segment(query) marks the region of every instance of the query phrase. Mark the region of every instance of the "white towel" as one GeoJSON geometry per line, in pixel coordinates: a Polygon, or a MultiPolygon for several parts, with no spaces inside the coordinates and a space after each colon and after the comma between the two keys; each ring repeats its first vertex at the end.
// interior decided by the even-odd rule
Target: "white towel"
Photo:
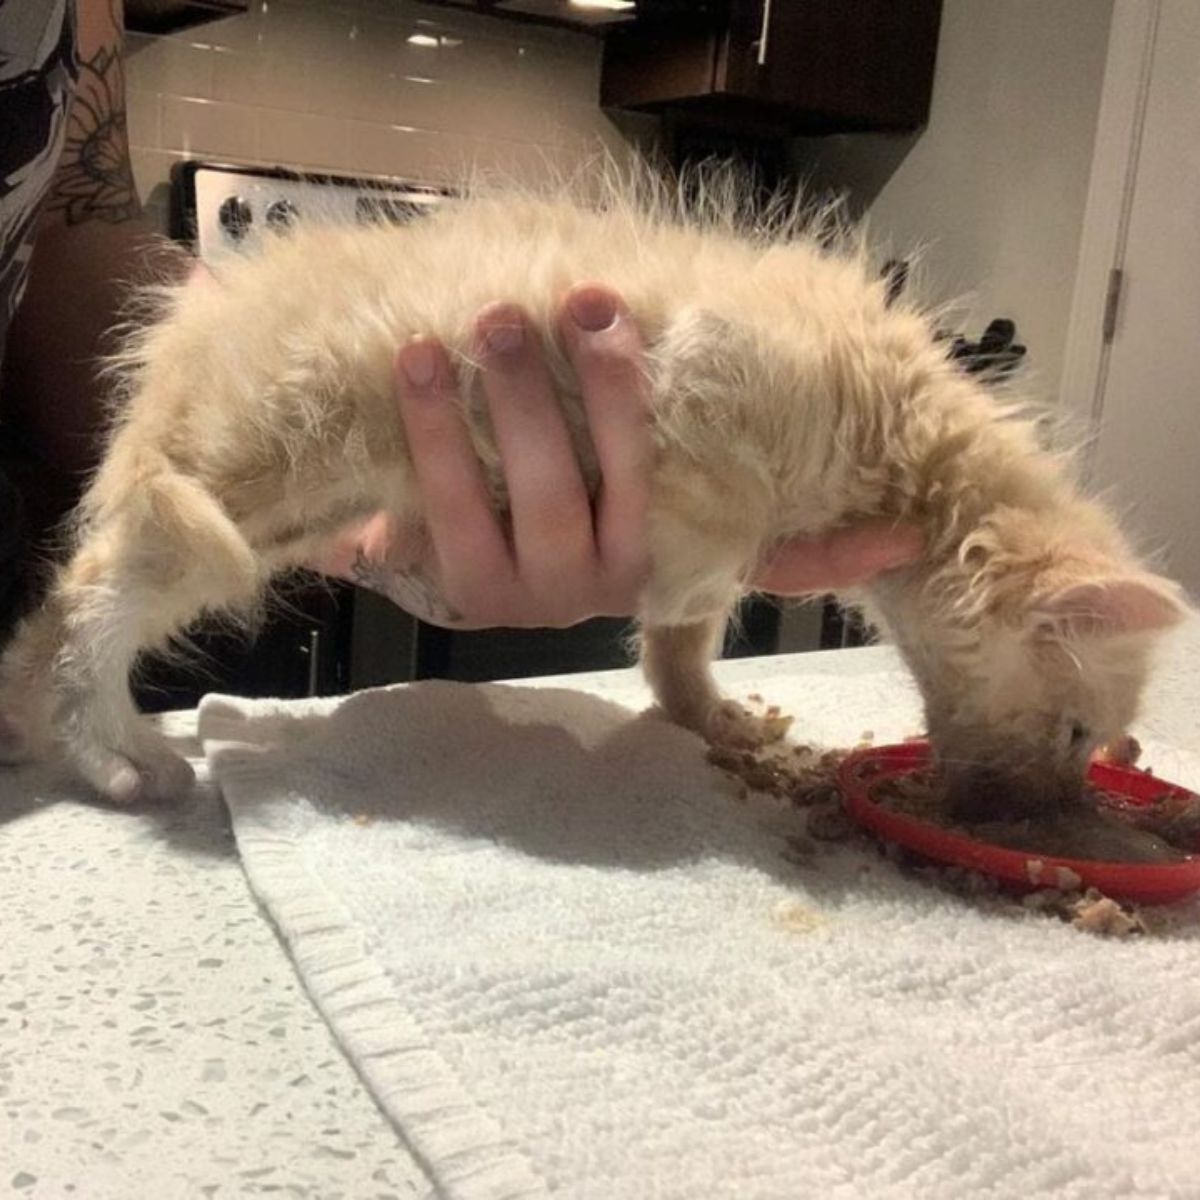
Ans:
{"type": "MultiPolygon", "coordinates": [[[[582,1200],[851,1197],[1200,1196],[1200,919],[1169,936],[1115,942],[1082,934],[1047,917],[1015,914],[941,893],[858,847],[833,850],[807,869],[782,858],[782,843],[687,733],[598,697],[559,689],[427,684],[308,703],[206,701],[200,717],[210,763],[229,804],[248,877],[282,934],[306,985],[366,1082],[426,1168],[438,1195],[464,1200],[556,1196],[582,1200]]],[[[753,689],[797,715],[797,730],[830,743],[853,741],[869,726],[880,742],[917,729],[917,705],[904,675],[887,670],[767,679],[753,689]]],[[[1160,750],[1160,771],[1200,785],[1196,761],[1160,750]]],[[[644,692],[614,691],[638,706],[644,692]]]]}

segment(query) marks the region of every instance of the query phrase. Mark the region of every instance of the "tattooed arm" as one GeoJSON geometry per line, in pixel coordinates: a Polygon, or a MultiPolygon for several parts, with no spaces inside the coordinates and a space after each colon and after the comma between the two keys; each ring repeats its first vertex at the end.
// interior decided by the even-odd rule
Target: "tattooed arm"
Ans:
{"type": "Polygon", "coordinates": [[[116,227],[141,215],[129,158],[126,119],[122,0],[81,0],[77,6],[79,78],[69,114],[65,146],[51,193],[46,204],[47,226],[77,226],[94,219],[116,227]]]}
{"type": "Polygon", "coordinates": [[[94,366],[121,306],[125,281],[138,276],[154,246],[151,226],[142,219],[130,165],[126,132],[123,58],[122,0],[77,0],[79,80],[69,113],[64,147],[51,189],[44,202],[25,297],[9,331],[5,369],[4,416],[23,436],[31,454],[39,460],[38,497],[46,509],[39,524],[55,518],[72,502],[83,472],[93,463],[101,421],[101,393],[94,366]]]}

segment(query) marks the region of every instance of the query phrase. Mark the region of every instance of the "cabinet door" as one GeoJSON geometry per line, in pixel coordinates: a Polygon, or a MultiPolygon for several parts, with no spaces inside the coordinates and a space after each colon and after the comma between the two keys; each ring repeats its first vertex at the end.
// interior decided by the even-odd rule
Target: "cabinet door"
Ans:
{"type": "Polygon", "coordinates": [[[292,698],[343,693],[349,685],[350,641],[354,588],[333,582],[285,591],[276,609],[252,639],[210,625],[197,628],[188,639],[193,649],[192,661],[169,661],[153,657],[140,666],[135,690],[139,706],[146,713],[195,707],[206,693],[217,691],[244,696],[292,698]]]}
{"type": "Polygon", "coordinates": [[[718,91],[804,112],[814,131],[829,127],[915,128],[927,119],[940,16],[939,0],[732,0],[727,38],[720,49],[717,67],[718,91]]]}
{"type": "Polygon", "coordinates": [[[248,0],[126,0],[124,7],[124,26],[127,31],[156,34],[168,34],[226,17],[247,13],[249,5],[248,0]]]}
{"type": "Polygon", "coordinates": [[[714,68],[723,40],[723,32],[702,24],[693,27],[677,25],[639,27],[630,31],[615,31],[606,37],[601,80],[601,105],[660,111],[664,106],[683,103],[710,96],[714,89],[714,68]]]}

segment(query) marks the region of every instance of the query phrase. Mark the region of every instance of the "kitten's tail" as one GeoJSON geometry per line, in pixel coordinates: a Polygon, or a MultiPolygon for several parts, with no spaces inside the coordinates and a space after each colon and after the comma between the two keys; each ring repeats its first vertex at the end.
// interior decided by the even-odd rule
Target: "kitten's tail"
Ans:
{"type": "Polygon", "coordinates": [[[243,533],[216,496],[195,476],[182,472],[161,450],[143,445],[123,445],[119,434],[80,508],[80,522],[89,535],[115,524],[152,566],[152,571],[166,575],[179,573],[204,575],[222,594],[256,592],[261,582],[259,560],[243,533]]]}

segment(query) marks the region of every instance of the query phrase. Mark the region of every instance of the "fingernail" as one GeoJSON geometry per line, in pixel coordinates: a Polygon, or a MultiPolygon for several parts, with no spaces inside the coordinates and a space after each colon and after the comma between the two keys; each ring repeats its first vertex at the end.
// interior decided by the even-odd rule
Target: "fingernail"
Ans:
{"type": "Polygon", "coordinates": [[[567,295],[566,305],[571,318],[583,331],[593,333],[607,330],[615,324],[617,317],[617,307],[614,299],[605,292],[588,288],[573,291],[567,295]]]}
{"type": "Polygon", "coordinates": [[[488,352],[497,354],[512,354],[520,350],[524,342],[524,330],[521,323],[506,322],[487,325],[484,330],[484,338],[488,352]]]}
{"type": "Polygon", "coordinates": [[[476,319],[476,334],[480,351],[486,356],[495,355],[513,355],[521,349],[526,339],[525,318],[521,310],[511,303],[498,302],[488,305],[480,311],[476,319]]]}
{"type": "Polygon", "coordinates": [[[429,342],[419,338],[411,341],[401,350],[399,357],[400,367],[408,380],[414,387],[425,388],[432,383],[436,373],[436,359],[433,347],[429,342]]]}

